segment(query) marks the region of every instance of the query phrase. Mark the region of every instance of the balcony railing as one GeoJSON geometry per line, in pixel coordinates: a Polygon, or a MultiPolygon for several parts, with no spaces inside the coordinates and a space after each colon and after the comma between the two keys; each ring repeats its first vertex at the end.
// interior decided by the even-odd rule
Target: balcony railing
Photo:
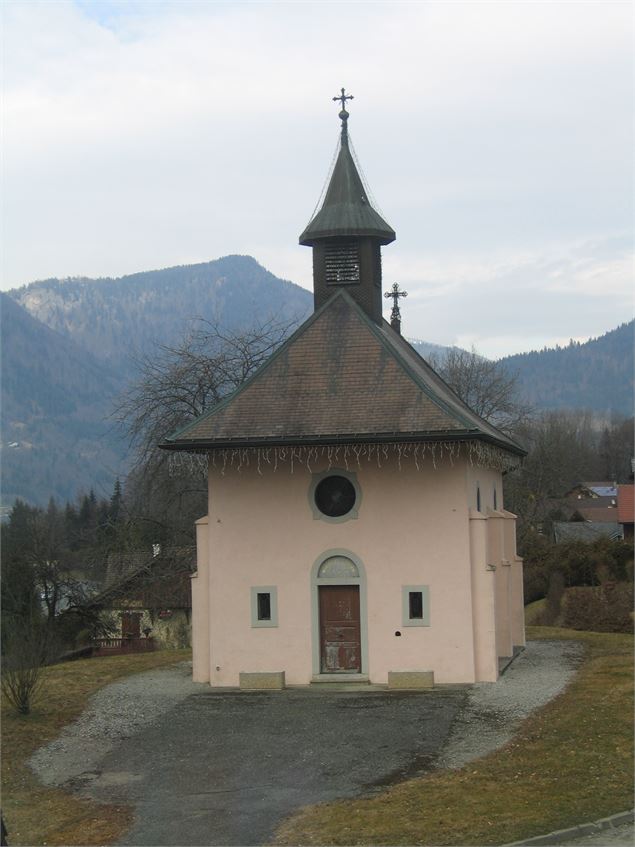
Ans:
{"type": "Polygon", "coordinates": [[[157,649],[154,637],[125,637],[123,638],[108,638],[94,639],[93,644],[94,649],[93,656],[100,656],[144,652],[153,651],[157,649]]]}

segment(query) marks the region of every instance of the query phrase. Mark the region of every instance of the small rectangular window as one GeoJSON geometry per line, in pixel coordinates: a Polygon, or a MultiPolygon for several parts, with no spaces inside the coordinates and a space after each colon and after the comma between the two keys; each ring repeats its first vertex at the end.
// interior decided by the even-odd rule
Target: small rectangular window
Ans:
{"type": "Polygon", "coordinates": [[[250,608],[251,614],[251,628],[278,627],[277,590],[276,586],[255,586],[251,588],[250,608]]]}
{"type": "Polygon", "coordinates": [[[409,617],[411,620],[416,619],[423,619],[423,595],[421,591],[408,591],[409,599],[409,617]]]}
{"type": "Polygon", "coordinates": [[[402,586],[402,624],[404,627],[409,626],[420,626],[425,627],[430,626],[430,616],[429,587],[425,585],[410,585],[408,586],[402,586]]]}
{"type": "Polygon", "coordinates": [[[271,596],[269,592],[257,592],[257,616],[259,621],[271,621],[271,596]]]}

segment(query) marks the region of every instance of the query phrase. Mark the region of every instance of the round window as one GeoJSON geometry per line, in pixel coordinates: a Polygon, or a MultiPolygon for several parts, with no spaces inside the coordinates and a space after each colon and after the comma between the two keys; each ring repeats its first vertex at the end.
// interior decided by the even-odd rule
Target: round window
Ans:
{"type": "Polygon", "coordinates": [[[356,496],[355,487],[348,479],[342,476],[333,475],[322,479],[315,488],[315,503],[320,512],[329,517],[340,517],[346,515],[355,506],[356,496]]]}

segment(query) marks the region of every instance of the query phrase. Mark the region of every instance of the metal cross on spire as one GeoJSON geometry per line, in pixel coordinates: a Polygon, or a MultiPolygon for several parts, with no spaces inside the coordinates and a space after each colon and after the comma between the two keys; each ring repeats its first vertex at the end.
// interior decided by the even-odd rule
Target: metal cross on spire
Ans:
{"type": "Polygon", "coordinates": [[[391,325],[400,335],[401,321],[401,315],[399,307],[399,297],[404,298],[408,296],[408,292],[404,291],[400,291],[398,283],[394,283],[392,286],[392,291],[385,292],[384,297],[387,298],[393,298],[393,307],[391,313],[391,325]]]}
{"type": "Polygon", "coordinates": [[[342,107],[342,111],[346,111],[346,101],[349,100],[354,99],[354,95],[346,95],[344,87],[341,90],[341,95],[333,97],[333,101],[341,101],[342,107]]]}
{"type": "Polygon", "coordinates": [[[335,101],[341,101],[341,110],[338,115],[342,122],[341,129],[341,136],[343,141],[347,141],[347,122],[349,115],[348,111],[346,109],[346,101],[354,99],[354,95],[347,95],[344,88],[341,88],[341,94],[332,98],[335,101]]]}

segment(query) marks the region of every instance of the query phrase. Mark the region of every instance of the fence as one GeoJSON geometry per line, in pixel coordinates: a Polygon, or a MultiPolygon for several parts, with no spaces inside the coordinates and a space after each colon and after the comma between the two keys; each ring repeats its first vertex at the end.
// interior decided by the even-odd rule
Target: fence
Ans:
{"type": "Polygon", "coordinates": [[[94,649],[93,656],[100,656],[155,651],[156,647],[155,639],[151,637],[127,637],[125,638],[110,638],[94,639],[93,644],[94,649]]]}

